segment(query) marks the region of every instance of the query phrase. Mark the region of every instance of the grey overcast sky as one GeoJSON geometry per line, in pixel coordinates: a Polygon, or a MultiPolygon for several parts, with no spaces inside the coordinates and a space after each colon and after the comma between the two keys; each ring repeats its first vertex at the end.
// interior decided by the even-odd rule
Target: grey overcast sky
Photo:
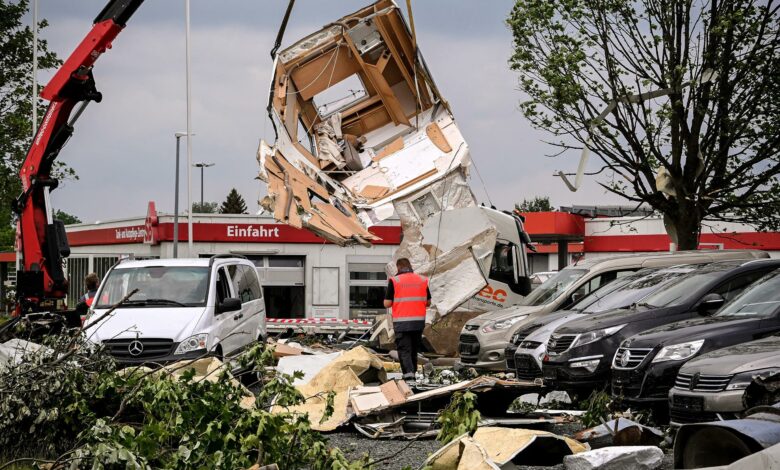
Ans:
{"type": "MultiPolygon", "coordinates": [[[[59,158],[75,168],[81,180],[64,184],[52,196],[55,207],[77,215],[85,222],[144,215],[148,201],[155,200],[159,211],[173,212],[175,132],[186,130],[184,0],[147,0],[114,43],[114,48],[100,58],[93,71],[104,101],[89,106],[59,158]]],[[[449,100],[494,204],[507,209],[516,201],[537,196],[550,196],[554,205],[621,203],[621,199],[608,194],[590,177],[578,193],[570,193],[559,179],[552,176],[554,170],[574,171],[580,155],[574,151],[554,159],[543,156],[552,150],[541,141],[550,136],[531,128],[516,108],[523,95],[516,90],[517,77],[506,64],[511,52],[511,34],[504,22],[513,1],[418,0],[413,3],[419,45],[442,93],[449,100]]],[[[258,181],[255,154],[259,138],[273,139],[264,111],[271,68],[269,52],[287,4],[286,0],[191,0],[193,131],[193,161],[215,162],[216,166],[205,170],[205,201],[221,202],[233,186],[239,190],[253,213],[265,187],[258,181]]],[[[41,34],[64,60],[89,29],[106,0],[39,0],[39,14],[51,24],[41,34]]],[[[349,0],[297,0],[285,38],[285,45],[370,2],[349,0]]],[[[186,207],[186,151],[182,144],[181,205],[186,207]]],[[[481,182],[472,171],[472,187],[480,201],[488,202],[481,182]]],[[[200,178],[198,169],[192,173],[193,201],[200,198],[200,178]]],[[[42,72],[39,79],[45,83],[52,73],[42,72]]]]}

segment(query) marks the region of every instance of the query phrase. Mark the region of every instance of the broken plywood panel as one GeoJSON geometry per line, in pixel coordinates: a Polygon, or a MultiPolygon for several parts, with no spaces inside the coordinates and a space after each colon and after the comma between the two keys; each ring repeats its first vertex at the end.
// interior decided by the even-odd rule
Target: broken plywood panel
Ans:
{"type": "Polygon", "coordinates": [[[572,439],[544,431],[498,427],[480,427],[472,437],[464,435],[451,442],[446,446],[430,456],[424,465],[436,470],[482,468],[486,469],[513,468],[517,465],[540,466],[548,466],[560,464],[566,456],[588,451],[586,446],[572,439]]]}
{"type": "Polygon", "coordinates": [[[391,407],[403,404],[413,393],[404,380],[391,380],[377,387],[359,387],[353,388],[350,392],[350,402],[353,410],[357,416],[362,416],[377,410],[391,407]]]}
{"type": "Polygon", "coordinates": [[[313,202],[311,197],[315,196],[324,201],[330,201],[330,196],[325,188],[287,160],[278,152],[274,153],[268,146],[261,142],[258,158],[263,166],[263,170],[260,175],[268,184],[268,195],[261,201],[261,205],[267,210],[273,213],[275,218],[297,228],[307,228],[327,239],[343,245],[354,241],[365,245],[380,239],[368,231],[358,220],[353,210],[338,201],[341,210],[328,202],[313,202]]]}
{"type": "Polygon", "coordinates": [[[297,406],[286,408],[278,406],[273,408],[272,412],[281,412],[286,410],[308,414],[312,429],[319,431],[331,431],[348,422],[353,415],[349,407],[349,392],[351,388],[362,386],[365,382],[384,381],[386,377],[381,360],[361,345],[351,350],[344,352],[325,366],[308,382],[296,387],[306,399],[305,403],[297,406]],[[334,392],[333,407],[333,414],[326,420],[321,422],[327,407],[327,394],[334,392]]]}

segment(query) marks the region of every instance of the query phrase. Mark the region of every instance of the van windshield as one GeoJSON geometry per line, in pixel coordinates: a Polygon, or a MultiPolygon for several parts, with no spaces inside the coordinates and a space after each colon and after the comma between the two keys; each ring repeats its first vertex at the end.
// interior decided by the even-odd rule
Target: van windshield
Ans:
{"type": "Polygon", "coordinates": [[[527,306],[538,306],[545,305],[553,301],[565,291],[571,285],[576,281],[588,273],[588,269],[575,269],[565,268],[540,285],[527,296],[523,298],[519,304],[527,306]]]}
{"type": "Polygon", "coordinates": [[[123,307],[167,306],[174,307],[192,307],[205,305],[208,288],[208,267],[166,266],[149,266],[132,268],[119,268],[112,270],[102,286],[96,309],[109,308],[116,304],[135,288],[139,290],[124,303],[123,307]]]}

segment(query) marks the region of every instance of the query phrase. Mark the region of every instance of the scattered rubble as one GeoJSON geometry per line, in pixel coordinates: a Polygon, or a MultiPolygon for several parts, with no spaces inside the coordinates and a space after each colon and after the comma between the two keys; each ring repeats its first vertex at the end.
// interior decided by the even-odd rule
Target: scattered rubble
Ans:
{"type": "Polygon", "coordinates": [[[572,439],[543,431],[497,427],[484,427],[478,429],[472,437],[464,435],[454,440],[429,457],[424,464],[434,470],[515,468],[514,465],[535,465],[544,466],[560,464],[565,456],[587,451],[586,446],[572,439]]]}
{"type": "Polygon", "coordinates": [[[743,458],[729,465],[714,467],[708,467],[707,470],[772,470],[780,468],[780,443],[766,449],[743,458]]]}
{"type": "Polygon", "coordinates": [[[564,457],[564,463],[566,470],[655,470],[663,465],[664,453],[660,448],[653,446],[627,446],[625,447],[606,447],[588,451],[564,457]]]}
{"type": "Polygon", "coordinates": [[[14,338],[0,344],[0,371],[11,365],[16,365],[22,362],[25,355],[35,353],[40,351],[51,350],[42,345],[21,339],[14,338]]]}
{"type": "Polygon", "coordinates": [[[664,440],[664,433],[657,429],[637,423],[625,418],[616,418],[595,427],[583,430],[575,434],[574,438],[579,441],[588,443],[593,449],[615,445],[622,446],[657,446],[664,440]]]}
{"type": "Polygon", "coordinates": [[[314,377],[307,382],[296,387],[306,399],[305,403],[292,407],[275,406],[272,411],[279,412],[293,412],[308,413],[312,429],[319,431],[332,431],[348,422],[354,416],[354,412],[349,406],[350,390],[366,383],[386,382],[386,375],[382,361],[376,356],[363,347],[359,346],[351,350],[342,352],[316,373],[314,377]],[[329,405],[328,397],[329,393],[334,393],[332,401],[333,411],[332,415],[324,419],[329,405]]]}
{"type": "Polygon", "coordinates": [[[745,418],[741,419],[682,425],[678,431],[674,443],[674,452],[675,468],[697,468],[732,464],[738,460],[776,445],[780,442],[780,403],[773,406],[761,406],[748,411],[745,418]]]}

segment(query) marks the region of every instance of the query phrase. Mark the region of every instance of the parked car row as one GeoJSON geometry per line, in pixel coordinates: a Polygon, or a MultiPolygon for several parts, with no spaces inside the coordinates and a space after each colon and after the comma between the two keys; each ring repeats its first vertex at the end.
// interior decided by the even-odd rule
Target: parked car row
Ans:
{"type": "Polygon", "coordinates": [[[780,260],[769,259],[765,253],[750,251],[737,252],[715,251],[702,253],[632,256],[591,261],[564,269],[537,288],[525,301],[530,304],[543,295],[552,300],[541,305],[526,305],[480,316],[466,324],[461,334],[461,360],[462,364],[496,370],[492,354],[500,340],[494,331],[505,330],[503,347],[504,367],[526,381],[542,379],[549,389],[566,391],[575,398],[585,396],[595,390],[605,390],[634,408],[646,407],[669,414],[673,424],[727,419],[744,410],[743,392],[754,376],[780,371],[780,260]],[[586,285],[579,298],[573,294],[586,285]]]}

